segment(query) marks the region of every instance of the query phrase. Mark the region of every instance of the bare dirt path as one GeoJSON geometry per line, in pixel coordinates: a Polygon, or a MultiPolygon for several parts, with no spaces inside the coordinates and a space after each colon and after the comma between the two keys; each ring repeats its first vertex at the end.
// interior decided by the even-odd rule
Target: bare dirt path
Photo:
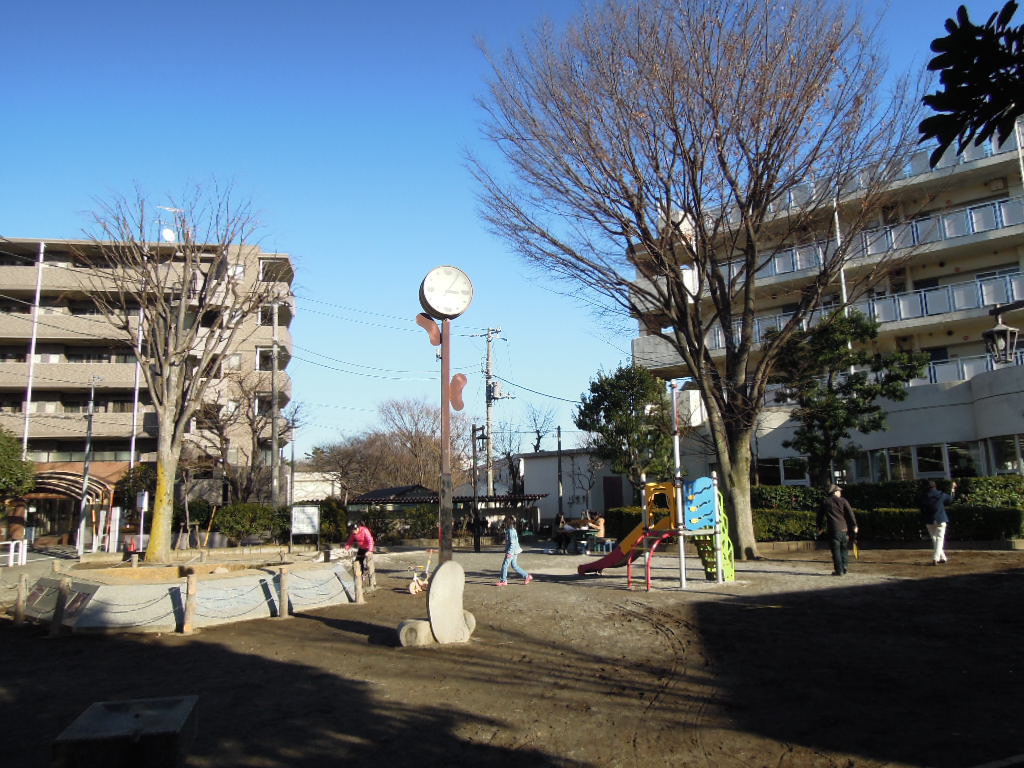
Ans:
{"type": "Polygon", "coordinates": [[[263,620],[210,629],[193,636],[70,636],[48,641],[40,628],[19,629],[0,621],[0,708],[6,728],[0,743],[3,766],[48,766],[50,742],[92,701],[192,693],[199,694],[199,731],[188,766],[325,766],[350,761],[388,766],[762,766],[783,767],[977,766],[1024,752],[1016,722],[1024,670],[1022,598],[1024,589],[1024,552],[951,552],[948,566],[931,567],[923,550],[865,551],[846,578],[831,578],[827,552],[799,553],[739,564],[736,583],[709,585],[695,567],[688,571],[690,590],[679,592],[675,557],[657,558],[656,592],[628,591],[623,568],[597,576],[575,577],[580,558],[529,552],[520,560],[538,581],[494,587],[501,554],[494,549],[482,554],[456,552],[467,573],[466,605],[478,618],[477,632],[467,645],[411,649],[396,648],[395,628],[402,619],[425,616],[425,601],[406,593],[408,567],[423,560],[422,552],[397,553],[380,558],[379,588],[364,606],[347,605],[281,620],[263,620]]]}

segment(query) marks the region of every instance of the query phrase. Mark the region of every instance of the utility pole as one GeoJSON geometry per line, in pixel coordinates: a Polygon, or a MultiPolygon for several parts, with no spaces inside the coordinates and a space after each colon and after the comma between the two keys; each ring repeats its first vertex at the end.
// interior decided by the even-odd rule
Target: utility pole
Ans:
{"type": "Polygon", "coordinates": [[[472,463],[473,471],[473,509],[474,531],[474,552],[481,552],[481,547],[480,522],[478,494],[477,440],[485,439],[484,428],[473,424],[471,430],[472,463]]]}
{"type": "Polygon", "coordinates": [[[558,497],[558,514],[563,515],[563,491],[562,468],[562,452],[561,429],[560,425],[556,428],[557,440],[557,475],[558,497]]]}
{"type": "Polygon", "coordinates": [[[494,381],[493,366],[492,339],[501,333],[501,328],[488,328],[486,332],[486,358],[485,381],[486,415],[485,435],[486,441],[486,454],[485,461],[487,481],[487,496],[494,496],[493,450],[492,446],[493,424],[493,401],[510,398],[513,396],[503,394],[500,387],[500,383],[494,381]]]}
{"type": "Polygon", "coordinates": [[[89,482],[92,444],[95,384],[102,379],[92,376],[90,384],[90,392],[87,415],[87,426],[85,452],[83,466],[83,480],[80,507],[80,516],[76,546],[78,556],[82,557],[84,550],[84,538],[86,518],[88,507],[87,494],[89,482]]]}
{"type": "Polygon", "coordinates": [[[272,358],[271,381],[271,441],[272,445],[271,458],[271,503],[276,508],[279,502],[279,466],[278,457],[279,453],[278,442],[278,398],[277,379],[278,359],[279,355],[278,348],[278,303],[276,299],[272,305],[272,358]]]}

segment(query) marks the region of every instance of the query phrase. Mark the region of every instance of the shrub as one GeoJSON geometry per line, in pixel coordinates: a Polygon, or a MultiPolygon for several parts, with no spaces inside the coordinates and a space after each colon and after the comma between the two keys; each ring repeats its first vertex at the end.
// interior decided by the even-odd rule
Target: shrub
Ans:
{"type": "Polygon", "coordinates": [[[642,511],[640,507],[631,506],[609,509],[605,516],[605,533],[607,538],[621,539],[640,523],[642,518],[642,511]]]}
{"type": "Polygon", "coordinates": [[[754,509],[771,510],[804,510],[813,511],[817,509],[821,501],[823,494],[821,490],[804,486],[776,486],[763,485],[751,487],[751,504],[754,509]]]}
{"type": "Polygon", "coordinates": [[[802,510],[754,509],[753,514],[753,525],[756,540],[765,542],[776,541],[811,540],[815,539],[815,512],[802,510]]]}
{"type": "Polygon", "coordinates": [[[958,500],[966,504],[999,507],[1009,507],[1024,508],[1024,476],[1018,475],[998,475],[1000,476],[965,478],[958,482],[958,500]]]}
{"type": "Polygon", "coordinates": [[[240,503],[226,506],[220,509],[215,518],[215,524],[223,533],[236,542],[249,535],[260,535],[269,534],[276,537],[282,529],[280,511],[266,505],[255,503],[240,503]]]}
{"type": "Polygon", "coordinates": [[[406,511],[402,522],[404,530],[400,533],[403,538],[419,539],[428,538],[436,538],[438,534],[438,506],[431,504],[423,504],[406,511]]]}
{"type": "Polygon", "coordinates": [[[346,509],[340,498],[334,497],[329,497],[318,502],[309,502],[319,504],[320,510],[321,539],[330,542],[343,542],[347,540],[348,534],[347,530],[349,517],[346,509]]]}
{"type": "MultiPolygon", "coordinates": [[[[949,507],[951,521],[946,538],[951,541],[995,541],[1024,535],[1024,509],[956,504],[949,507]]],[[[926,536],[918,507],[881,508],[870,510],[855,510],[859,528],[858,537],[864,541],[906,543],[919,541],[926,536]]],[[[815,538],[815,513],[802,510],[769,510],[761,509],[754,512],[755,538],[760,541],[805,540],[815,538]]]]}

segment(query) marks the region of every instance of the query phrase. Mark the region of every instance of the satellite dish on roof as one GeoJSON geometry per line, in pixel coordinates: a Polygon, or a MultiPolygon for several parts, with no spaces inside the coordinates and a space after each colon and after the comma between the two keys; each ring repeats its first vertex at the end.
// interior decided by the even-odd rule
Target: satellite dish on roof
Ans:
{"type": "Polygon", "coordinates": [[[165,242],[170,243],[175,242],[177,238],[176,233],[173,229],[169,228],[162,228],[160,232],[161,239],[165,242]]]}

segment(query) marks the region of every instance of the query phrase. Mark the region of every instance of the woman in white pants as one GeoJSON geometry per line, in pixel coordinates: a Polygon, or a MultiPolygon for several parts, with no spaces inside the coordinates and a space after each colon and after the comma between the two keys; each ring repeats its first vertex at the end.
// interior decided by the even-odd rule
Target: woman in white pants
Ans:
{"type": "Polygon", "coordinates": [[[937,489],[935,481],[929,480],[922,500],[921,509],[923,521],[932,540],[933,548],[933,559],[932,564],[936,566],[947,561],[944,551],[944,538],[949,520],[945,505],[953,502],[952,494],[956,492],[956,482],[951,483],[951,495],[937,489]]]}

